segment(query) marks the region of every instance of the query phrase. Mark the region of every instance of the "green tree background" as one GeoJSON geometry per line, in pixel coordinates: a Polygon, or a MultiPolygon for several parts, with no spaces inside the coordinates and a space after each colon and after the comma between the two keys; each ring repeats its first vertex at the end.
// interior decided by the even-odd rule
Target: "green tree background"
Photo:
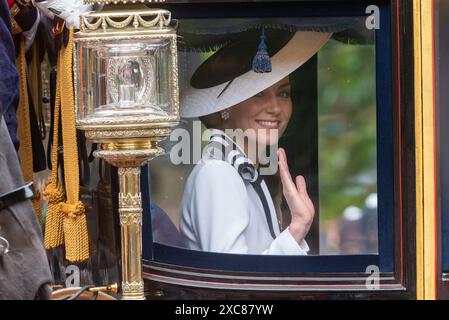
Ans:
{"type": "Polygon", "coordinates": [[[318,75],[319,137],[319,181],[320,203],[320,218],[323,222],[339,218],[346,207],[351,206],[363,207],[366,198],[369,194],[377,192],[376,126],[375,45],[350,45],[332,40],[319,52],[318,61],[319,71],[318,75]]]}

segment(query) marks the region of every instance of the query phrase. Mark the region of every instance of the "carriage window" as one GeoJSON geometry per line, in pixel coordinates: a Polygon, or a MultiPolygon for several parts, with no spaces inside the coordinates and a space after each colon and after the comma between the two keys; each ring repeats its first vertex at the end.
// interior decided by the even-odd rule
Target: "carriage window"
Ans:
{"type": "Polygon", "coordinates": [[[169,139],[160,143],[168,153],[152,161],[143,175],[149,201],[144,206],[144,218],[151,222],[151,229],[144,222],[143,257],[150,267],[153,262],[182,267],[241,272],[354,272],[363,274],[373,266],[383,272],[394,272],[394,218],[402,212],[397,208],[398,184],[396,119],[392,67],[391,17],[389,5],[379,1],[375,20],[367,11],[366,2],[351,6],[343,3],[336,12],[312,4],[292,3],[272,11],[274,4],[248,4],[237,9],[231,5],[218,14],[213,5],[205,5],[201,14],[180,10],[171,12],[178,17],[178,61],[180,80],[180,123],[169,139]]]}
{"type": "Polygon", "coordinates": [[[313,19],[287,19],[291,25],[275,28],[276,19],[256,21],[248,19],[220,19],[215,21],[216,28],[206,35],[201,26],[204,21],[186,20],[179,23],[181,36],[179,58],[181,114],[182,120],[169,139],[161,144],[169,152],[163,157],[152,161],[149,172],[151,203],[152,238],[154,243],[197,251],[246,254],[303,255],[374,254],[378,252],[377,172],[376,79],[375,32],[366,29],[364,17],[338,20],[323,27],[324,20],[316,19],[317,26],[313,26],[313,19]],[[285,158],[279,154],[279,159],[287,166],[291,177],[283,175],[283,165],[278,163],[277,146],[285,151],[285,158]],[[241,141],[238,135],[239,129],[245,133],[241,141]],[[238,167],[239,162],[244,162],[249,166],[238,167]],[[293,193],[284,191],[293,187],[293,193]],[[305,178],[296,180],[296,175],[305,178]]]}

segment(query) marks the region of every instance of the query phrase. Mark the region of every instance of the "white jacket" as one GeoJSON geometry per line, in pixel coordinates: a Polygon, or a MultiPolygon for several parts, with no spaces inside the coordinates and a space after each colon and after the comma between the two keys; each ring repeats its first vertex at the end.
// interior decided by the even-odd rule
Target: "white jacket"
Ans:
{"type": "Polygon", "coordinates": [[[206,155],[203,159],[193,170],[188,179],[181,204],[180,215],[180,231],[190,249],[197,250],[226,253],[245,254],[300,255],[306,255],[309,249],[305,240],[299,245],[287,229],[280,232],[274,207],[271,197],[267,196],[271,214],[272,224],[276,236],[274,240],[269,229],[262,203],[252,184],[242,179],[236,169],[229,163],[217,158],[213,154],[205,153],[206,155]]]}

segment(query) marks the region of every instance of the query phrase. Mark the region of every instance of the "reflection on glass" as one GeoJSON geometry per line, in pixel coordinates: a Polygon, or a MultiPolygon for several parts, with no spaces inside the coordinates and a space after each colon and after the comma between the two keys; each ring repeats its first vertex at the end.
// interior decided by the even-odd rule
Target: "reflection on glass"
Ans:
{"type": "Polygon", "coordinates": [[[378,253],[377,239],[377,182],[376,127],[375,56],[375,45],[346,45],[337,41],[330,41],[318,54],[318,71],[319,177],[320,213],[320,254],[353,254],[378,253]]]}
{"type": "Polygon", "coordinates": [[[118,104],[124,106],[132,106],[137,99],[136,93],[140,93],[142,91],[141,80],[142,75],[139,63],[134,60],[128,60],[119,67],[119,69],[116,82],[117,81],[119,88],[118,100],[118,104]]]}

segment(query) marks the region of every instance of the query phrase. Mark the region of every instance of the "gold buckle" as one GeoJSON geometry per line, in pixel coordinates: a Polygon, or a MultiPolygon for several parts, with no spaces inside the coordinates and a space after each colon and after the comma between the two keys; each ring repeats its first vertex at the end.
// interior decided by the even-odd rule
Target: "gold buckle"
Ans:
{"type": "Polygon", "coordinates": [[[14,4],[10,9],[11,16],[14,17],[20,12],[20,10],[19,6],[15,3],[14,4]]]}
{"type": "Polygon", "coordinates": [[[15,20],[12,20],[12,33],[15,35],[23,32],[23,31],[19,25],[15,20]]]}

